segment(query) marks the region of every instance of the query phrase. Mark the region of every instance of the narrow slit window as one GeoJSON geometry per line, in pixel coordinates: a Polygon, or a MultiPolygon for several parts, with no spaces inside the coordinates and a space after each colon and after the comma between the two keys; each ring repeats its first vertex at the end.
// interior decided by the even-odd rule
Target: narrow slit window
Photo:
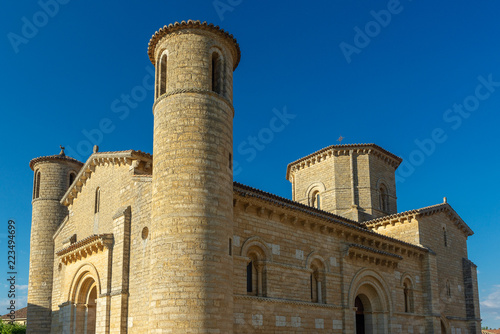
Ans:
{"type": "Polygon", "coordinates": [[[160,67],[160,91],[159,95],[161,96],[162,94],[166,93],[167,85],[167,55],[165,54],[163,54],[161,58],[160,67]]]}
{"type": "Polygon", "coordinates": [[[253,291],[253,272],[252,274],[253,261],[250,261],[247,266],[247,291],[248,293],[252,293],[253,291]]]}
{"type": "Polygon", "coordinates": [[[100,210],[100,189],[99,186],[96,190],[95,197],[95,213],[98,213],[100,210]]]}
{"type": "Polygon", "coordinates": [[[314,277],[313,279],[313,274],[311,274],[310,277],[310,295],[311,301],[313,301],[314,295],[314,290],[313,281],[314,277]]]}
{"type": "Polygon", "coordinates": [[[380,187],[379,191],[380,201],[380,210],[386,212],[390,211],[389,210],[388,205],[388,197],[387,190],[384,184],[383,183],[380,187]]]}
{"type": "Polygon", "coordinates": [[[34,186],[33,195],[33,199],[39,198],[40,192],[40,182],[41,174],[39,170],[37,170],[35,174],[34,186]]]}
{"type": "Polygon", "coordinates": [[[155,91],[155,95],[157,99],[160,95],[159,91],[160,89],[160,80],[161,82],[160,73],[160,64],[161,58],[159,58],[157,59],[156,68],[156,76],[155,91]]]}
{"type": "Polygon", "coordinates": [[[443,234],[444,242],[444,246],[447,247],[448,245],[447,237],[447,233],[445,228],[443,228],[443,234]]]}
{"type": "Polygon", "coordinates": [[[69,175],[69,182],[68,187],[72,185],[72,184],[75,180],[76,176],[76,173],[75,172],[71,172],[69,175]]]}
{"type": "Polygon", "coordinates": [[[321,209],[321,196],[319,191],[314,191],[312,195],[310,200],[311,202],[311,206],[318,209],[321,209]]]}
{"type": "Polygon", "coordinates": [[[404,287],[404,312],[408,313],[409,311],[409,290],[407,285],[405,282],[404,287]]]}
{"type": "Polygon", "coordinates": [[[222,77],[221,73],[222,67],[222,61],[221,57],[217,52],[213,52],[212,56],[211,69],[212,69],[211,73],[212,83],[211,81],[212,91],[213,91],[219,94],[223,93],[222,92],[222,77]]]}

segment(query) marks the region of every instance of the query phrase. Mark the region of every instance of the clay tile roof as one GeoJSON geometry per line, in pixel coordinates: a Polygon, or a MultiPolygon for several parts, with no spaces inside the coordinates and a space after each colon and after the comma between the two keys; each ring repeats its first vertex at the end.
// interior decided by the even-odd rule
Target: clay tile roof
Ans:
{"type": "Polygon", "coordinates": [[[339,151],[355,149],[370,149],[375,151],[389,159],[389,160],[396,169],[403,160],[403,159],[399,157],[377,145],[372,143],[365,144],[350,144],[332,145],[312,153],[306,156],[288,164],[286,176],[287,180],[289,180],[289,176],[292,168],[293,167],[304,161],[319,155],[325,154],[329,151],[339,151]]]}
{"type": "Polygon", "coordinates": [[[429,206],[418,209],[410,210],[386,216],[381,217],[361,223],[365,226],[372,226],[381,224],[386,221],[389,221],[403,217],[417,215],[430,215],[441,212],[447,212],[449,215],[466,235],[469,236],[473,235],[475,233],[470,228],[456,212],[448,203],[441,203],[429,206]]]}
{"type": "Polygon", "coordinates": [[[34,165],[39,162],[44,161],[52,160],[57,161],[57,160],[61,161],[65,161],[74,163],[78,165],[83,166],[83,163],[73,158],[67,156],[63,154],[57,154],[59,155],[44,156],[35,158],[30,161],[29,165],[32,170],[34,170],[34,165]]]}
{"type": "Polygon", "coordinates": [[[191,20],[186,21],[176,22],[173,24],[166,25],[162,28],[157,31],[152,36],[148,45],[148,54],[151,62],[155,65],[154,53],[156,45],[163,37],[172,32],[178,30],[190,28],[194,28],[206,30],[213,32],[227,39],[231,43],[235,46],[236,53],[235,56],[233,70],[238,66],[241,56],[241,52],[239,46],[236,39],[230,34],[222,29],[218,26],[214,26],[213,24],[209,24],[205,21],[203,22],[191,20]]]}
{"type": "Polygon", "coordinates": [[[325,211],[306,205],[272,194],[237,182],[233,182],[234,190],[238,191],[241,194],[250,195],[254,197],[267,200],[272,202],[281,206],[288,206],[292,207],[296,209],[301,209],[306,212],[314,215],[327,217],[343,223],[347,223],[360,228],[360,224],[356,221],[325,211]]]}
{"type": "Polygon", "coordinates": [[[364,224],[358,222],[335,214],[318,209],[266,192],[237,182],[233,182],[233,191],[244,197],[247,196],[257,198],[277,206],[286,207],[295,210],[300,211],[320,219],[324,219],[344,226],[359,230],[369,234],[376,235],[380,238],[424,251],[429,251],[424,247],[413,244],[397,239],[377,233],[365,227],[364,224]]]}
{"type": "Polygon", "coordinates": [[[143,157],[152,159],[152,154],[138,150],[134,150],[130,149],[130,150],[113,151],[109,151],[99,152],[93,153],[96,155],[106,155],[123,153],[128,154],[138,155],[143,157]]]}
{"type": "MultiPolygon", "coordinates": [[[[27,317],[27,307],[25,307],[15,311],[15,318],[18,319],[26,319],[27,317]]],[[[10,317],[9,313],[1,316],[1,319],[9,321],[11,320],[10,317]]]]}

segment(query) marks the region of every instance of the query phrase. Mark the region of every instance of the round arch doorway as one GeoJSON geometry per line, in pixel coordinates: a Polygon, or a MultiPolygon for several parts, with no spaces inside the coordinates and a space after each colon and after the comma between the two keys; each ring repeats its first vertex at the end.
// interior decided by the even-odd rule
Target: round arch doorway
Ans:
{"type": "Polygon", "coordinates": [[[357,296],[355,300],[356,314],[356,334],[365,334],[365,322],[364,305],[359,296],[357,296]]]}
{"type": "Polygon", "coordinates": [[[355,310],[355,316],[356,334],[386,334],[386,311],[378,295],[374,293],[373,288],[365,286],[362,293],[359,290],[354,302],[355,310]]]}
{"type": "Polygon", "coordinates": [[[96,334],[96,310],[97,288],[96,282],[91,275],[84,275],[81,279],[75,295],[74,334],[96,334]]]}

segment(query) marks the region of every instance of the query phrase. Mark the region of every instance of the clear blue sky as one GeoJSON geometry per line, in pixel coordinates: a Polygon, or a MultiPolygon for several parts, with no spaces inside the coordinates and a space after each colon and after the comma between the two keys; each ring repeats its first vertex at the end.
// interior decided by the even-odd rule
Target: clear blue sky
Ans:
{"type": "MultiPolygon", "coordinates": [[[[345,137],[343,143],[376,143],[404,159],[398,185],[398,210],[403,211],[440,203],[444,196],[476,234],[469,238],[469,256],[478,266],[483,325],[500,328],[499,203],[499,156],[496,151],[500,104],[500,26],[498,22],[499,2],[491,0],[473,2],[461,0],[431,1],[329,1],[311,2],[227,0],[213,1],[126,1],[87,2],[72,0],[58,0],[65,3],[56,8],[35,2],[5,2],[0,13],[0,93],[2,153],[0,192],[0,275],[6,275],[6,229],[8,219],[15,219],[18,227],[17,238],[18,279],[21,307],[25,300],[28,272],[32,182],[33,176],[28,164],[33,157],[57,154],[61,144],[71,149],[74,157],[86,160],[89,154],[86,133],[95,134],[102,119],[110,119],[113,130],[99,138],[101,151],[136,149],[152,152],[153,117],[151,112],[153,93],[144,87],[152,67],[147,55],[147,44],[152,34],[163,25],[177,21],[191,19],[211,22],[234,34],[241,46],[242,59],[234,75],[234,157],[238,167],[234,180],[286,197],[291,198],[291,187],[285,176],[286,164],[314,151],[336,143],[339,136],[345,137]],[[285,111],[291,115],[283,129],[270,133],[266,129],[277,111],[285,111]],[[123,106],[122,97],[134,93],[127,115],[115,112],[111,105],[123,106]],[[259,138],[258,150],[251,145],[249,137],[259,138]]],[[[2,283],[0,287],[0,308],[7,302],[6,290],[2,283]]]]}

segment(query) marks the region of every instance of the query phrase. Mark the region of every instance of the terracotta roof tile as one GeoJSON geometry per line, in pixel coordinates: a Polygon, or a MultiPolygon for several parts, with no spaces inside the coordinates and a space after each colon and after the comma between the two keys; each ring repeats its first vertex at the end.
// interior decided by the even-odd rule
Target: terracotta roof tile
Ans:
{"type": "Polygon", "coordinates": [[[292,167],[297,164],[311,158],[315,156],[326,152],[330,150],[342,150],[359,149],[368,148],[377,150],[380,153],[391,159],[396,168],[403,160],[403,159],[399,157],[377,145],[372,143],[367,144],[350,144],[332,145],[312,153],[295,161],[288,164],[287,169],[286,178],[289,179],[289,175],[292,167]]]}
{"type": "Polygon", "coordinates": [[[293,210],[297,210],[316,217],[320,219],[323,219],[352,228],[359,230],[372,235],[376,235],[377,237],[408,246],[413,248],[417,248],[422,251],[428,251],[427,248],[377,233],[367,228],[363,225],[355,221],[321,210],[284,198],[264,191],[247,186],[237,182],[233,182],[233,188],[235,192],[240,194],[243,196],[252,196],[282,207],[287,207],[293,210]]]}
{"type": "Polygon", "coordinates": [[[166,25],[162,28],[157,31],[152,36],[148,45],[148,54],[151,62],[155,65],[154,53],[155,51],[156,45],[163,37],[171,32],[183,29],[190,28],[194,28],[208,30],[218,34],[225,38],[234,44],[236,51],[236,56],[234,62],[233,71],[238,66],[241,56],[241,52],[239,46],[236,39],[230,34],[222,29],[218,26],[214,26],[213,24],[209,24],[205,21],[203,22],[191,20],[186,21],[176,22],[173,24],[166,25]]]}
{"type": "MultiPolygon", "coordinates": [[[[15,311],[15,315],[16,319],[26,319],[27,317],[27,307],[25,307],[15,311]]],[[[6,314],[1,316],[1,319],[4,320],[10,321],[10,314],[8,313],[6,314]]]]}

